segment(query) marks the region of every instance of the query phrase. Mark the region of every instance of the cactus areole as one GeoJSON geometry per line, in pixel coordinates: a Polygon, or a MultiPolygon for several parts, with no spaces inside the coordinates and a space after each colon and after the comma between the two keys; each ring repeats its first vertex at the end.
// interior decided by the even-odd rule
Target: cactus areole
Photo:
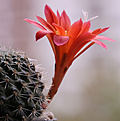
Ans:
{"type": "Polygon", "coordinates": [[[92,31],[90,28],[91,26],[91,20],[97,17],[94,17],[88,20],[87,19],[88,16],[86,11],[85,13],[83,10],[84,18],[84,20],[80,19],[72,24],[65,10],[64,9],[61,15],[60,14],[57,10],[57,16],[47,4],[44,11],[45,13],[46,20],[38,16],[36,16],[38,20],[40,23],[34,21],[29,19],[24,19],[28,22],[40,28],[40,29],[36,34],[36,41],[38,40],[44,36],[46,36],[48,39],[52,48],[55,58],[55,71],[54,76],[52,80],[52,85],[48,93],[47,97],[49,100],[45,103],[44,101],[43,106],[45,109],[49,103],[50,103],[57,91],[67,71],[75,59],[78,57],[89,48],[96,43],[97,44],[107,49],[107,46],[99,40],[101,39],[102,40],[114,41],[114,40],[107,37],[102,36],[98,35],[109,29],[109,27],[103,28],[99,28],[95,30],[92,31]]]}

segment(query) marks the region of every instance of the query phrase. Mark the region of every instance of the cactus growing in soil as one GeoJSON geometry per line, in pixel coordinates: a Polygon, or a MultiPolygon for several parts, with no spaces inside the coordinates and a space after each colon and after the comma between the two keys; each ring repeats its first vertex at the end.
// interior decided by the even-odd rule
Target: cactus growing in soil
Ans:
{"type": "Polygon", "coordinates": [[[43,109],[42,109],[41,105],[44,101],[45,100],[45,96],[43,95],[44,83],[41,81],[42,75],[40,72],[36,71],[35,65],[23,54],[22,53],[13,51],[14,50],[0,48],[0,121],[23,121],[28,120],[26,121],[31,121],[33,118],[38,117],[42,114],[43,109]]]}

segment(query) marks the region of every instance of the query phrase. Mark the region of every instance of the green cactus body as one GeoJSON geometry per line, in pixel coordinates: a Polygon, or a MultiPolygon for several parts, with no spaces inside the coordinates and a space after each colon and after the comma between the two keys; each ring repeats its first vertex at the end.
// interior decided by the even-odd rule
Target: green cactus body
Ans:
{"type": "Polygon", "coordinates": [[[24,54],[21,54],[12,50],[6,50],[0,49],[0,121],[31,121],[33,118],[38,117],[40,116],[43,110],[41,106],[45,99],[45,97],[43,94],[44,84],[45,83],[41,82],[42,75],[41,73],[36,71],[35,67],[24,54]]]}

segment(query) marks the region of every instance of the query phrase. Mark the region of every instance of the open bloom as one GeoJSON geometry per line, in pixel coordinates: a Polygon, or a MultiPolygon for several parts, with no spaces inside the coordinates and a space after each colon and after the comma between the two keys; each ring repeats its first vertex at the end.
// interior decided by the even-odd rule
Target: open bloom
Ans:
{"type": "MultiPolygon", "coordinates": [[[[68,16],[64,10],[63,11],[61,15],[60,14],[57,10],[57,16],[47,4],[44,11],[45,13],[46,20],[38,16],[36,16],[38,20],[41,23],[38,23],[29,19],[24,19],[28,22],[40,28],[40,29],[36,34],[36,40],[38,40],[46,35],[50,43],[54,53],[55,57],[55,73],[53,79],[52,85],[48,93],[47,98],[52,100],[52,99],[56,93],[65,74],[68,69],[71,65],[74,60],[95,43],[107,49],[106,45],[100,41],[99,40],[99,39],[111,41],[115,41],[107,37],[101,36],[98,35],[106,31],[110,27],[102,28],[104,29],[99,28],[95,30],[94,31],[90,30],[91,24],[90,20],[84,22],[82,19],[80,19],[72,24],[68,16]]],[[[84,14],[86,14],[85,11],[84,14]]]]}

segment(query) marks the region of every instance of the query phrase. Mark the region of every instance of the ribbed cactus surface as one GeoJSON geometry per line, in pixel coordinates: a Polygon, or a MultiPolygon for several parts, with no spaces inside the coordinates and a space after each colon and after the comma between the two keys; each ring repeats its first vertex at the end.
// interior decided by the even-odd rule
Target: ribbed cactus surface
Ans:
{"type": "Polygon", "coordinates": [[[27,57],[25,55],[15,51],[11,50],[0,49],[0,121],[31,121],[33,118],[38,117],[41,115],[42,111],[43,110],[41,106],[42,102],[44,102],[44,94],[43,96],[44,83],[41,81],[42,75],[41,73],[36,71],[35,65],[31,63],[27,57]]]}

